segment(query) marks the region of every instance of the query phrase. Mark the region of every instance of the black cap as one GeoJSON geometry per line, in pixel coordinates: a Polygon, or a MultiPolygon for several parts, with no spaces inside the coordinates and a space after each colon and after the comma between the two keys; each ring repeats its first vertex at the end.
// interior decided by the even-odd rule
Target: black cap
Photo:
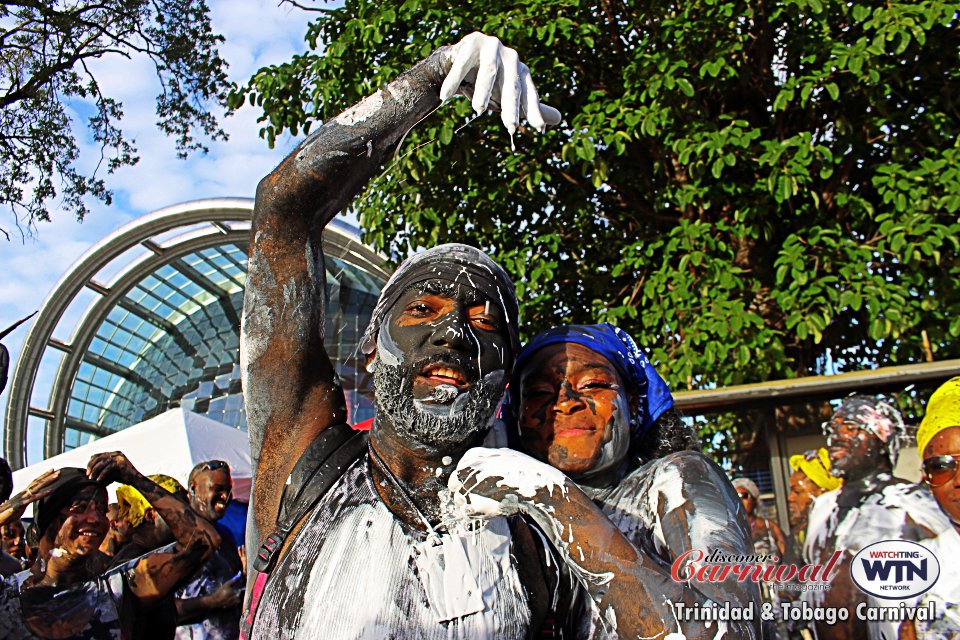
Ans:
{"type": "Polygon", "coordinates": [[[58,479],[48,486],[53,489],[50,494],[34,503],[34,520],[37,531],[38,537],[42,538],[45,534],[47,529],[62,509],[69,504],[77,493],[88,486],[102,486],[88,477],[85,469],[67,467],[61,469],[58,479]]]}

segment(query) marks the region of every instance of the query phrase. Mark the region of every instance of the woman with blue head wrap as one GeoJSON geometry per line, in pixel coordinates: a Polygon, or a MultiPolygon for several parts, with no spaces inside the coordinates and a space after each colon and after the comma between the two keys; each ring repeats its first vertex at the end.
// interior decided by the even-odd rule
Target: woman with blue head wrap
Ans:
{"type": "Polygon", "coordinates": [[[698,437],[694,428],[680,420],[668,386],[629,334],[611,323],[591,325],[565,325],[540,333],[520,351],[513,370],[514,392],[508,396],[504,417],[511,425],[509,432],[512,445],[548,462],[580,482],[590,485],[616,483],[628,468],[634,468],[642,462],[681,450],[700,450],[698,437]]]}
{"type": "Polygon", "coordinates": [[[580,588],[570,609],[580,637],[610,637],[757,638],[760,626],[752,621],[733,622],[719,629],[674,613],[728,601],[732,608],[758,607],[759,594],[755,584],[734,579],[717,582],[689,580],[684,572],[696,569],[706,556],[716,551],[733,557],[752,554],[751,536],[736,494],[722,470],[700,452],[696,433],[677,413],[668,387],[629,334],[611,324],[559,326],[535,337],[518,353],[503,414],[511,447],[515,449],[472,449],[464,456],[449,484],[455,499],[471,515],[522,512],[532,519],[563,557],[560,566],[580,588]]]}

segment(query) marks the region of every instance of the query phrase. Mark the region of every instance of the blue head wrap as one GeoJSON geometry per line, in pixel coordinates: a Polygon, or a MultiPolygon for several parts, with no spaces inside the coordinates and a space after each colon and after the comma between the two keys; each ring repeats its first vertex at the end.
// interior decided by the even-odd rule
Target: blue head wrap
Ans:
{"type": "MultiPolygon", "coordinates": [[[[538,335],[523,347],[516,359],[511,380],[516,385],[534,353],[550,345],[565,343],[577,343],[602,355],[613,364],[627,386],[627,394],[631,399],[638,398],[638,415],[632,416],[632,437],[637,438],[666,411],[675,405],[670,389],[629,334],[612,324],[604,323],[593,325],[565,325],[548,330],[538,335]]],[[[515,420],[508,405],[515,405],[508,392],[507,405],[503,413],[506,420],[515,420]]]]}

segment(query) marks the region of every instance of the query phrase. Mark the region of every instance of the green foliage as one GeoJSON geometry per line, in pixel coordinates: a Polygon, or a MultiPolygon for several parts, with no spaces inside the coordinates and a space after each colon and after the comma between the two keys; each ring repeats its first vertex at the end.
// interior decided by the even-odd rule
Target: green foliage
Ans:
{"type": "Polygon", "coordinates": [[[81,174],[74,165],[79,153],[66,103],[70,101],[91,114],[86,124],[89,137],[101,146],[102,162],[109,172],[138,161],[133,141],[126,139],[117,124],[123,113],[121,102],[103,93],[90,61],[109,55],[146,56],[152,61],[162,88],[156,100],[158,128],[174,137],[179,155],[206,148],[194,138],[194,131],[215,138],[226,138],[206,104],[226,101],[226,65],[216,51],[223,38],[213,32],[206,0],[41,0],[9,0],[0,5],[0,151],[4,157],[0,173],[0,206],[9,210],[17,226],[31,228],[37,220],[49,220],[52,206],[70,212],[81,220],[89,210],[83,199],[88,195],[110,204],[111,196],[102,177],[81,174]]]}
{"type": "Polygon", "coordinates": [[[914,2],[808,0],[754,3],[719,0],[656,3],[543,0],[438,4],[416,0],[348,0],[342,8],[325,10],[308,26],[307,39],[314,51],[260,72],[230,95],[231,107],[248,101],[264,109],[262,136],[272,143],[283,130],[297,134],[344,109],[438,47],[477,29],[501,37],[529,64],[545,101],[561,109],[566,122],[544,135],[522,128],[513,154],[505,130],[489,115],[474,123],[467,100],[454,100],[410,133],[396,160],[355,204],[368,240],[396,255],[440,242],[467,241],[486,248],[517,278],[526,335],[560,322],[613,320],[639,338],[675,389],[708,387],[922,360],[921,330],[928,331],[937,358],[960,357],[960,301],[958,248],[960,197],[960,115],[954,102],[960,73],[959,3],[934,0],[914,2]]]}

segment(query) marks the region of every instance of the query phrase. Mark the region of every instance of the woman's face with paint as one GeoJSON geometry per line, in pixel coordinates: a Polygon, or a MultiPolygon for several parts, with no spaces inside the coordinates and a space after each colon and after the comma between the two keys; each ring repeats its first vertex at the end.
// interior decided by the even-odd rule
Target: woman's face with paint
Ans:
{"type": "Polygon", "coordinates": [[[936,475],[950,478],[944,481],[938,476],[935,482],[928,482],[935,498],[943,511],[956,523],[960,523],[960,470],[958,470],[957,458],[960,457],[960,426],[945,429],[936,434],[929,442],[925,448],[923,454],[924,462],[932,461],[926,464],[937,463],[937,468],[942,470],[936,475]]]}
{"type": "Polygon", "coordinates": [[[544,347],[531,357],[519,382],[520,394],[519,412],[521,444],[526,451],[568,474],[579,475],[609,469],[623,460],[629,448],[629,402],[621,377],[610,361],[595,351],[576,343],[563,343],[544,347]]]}

